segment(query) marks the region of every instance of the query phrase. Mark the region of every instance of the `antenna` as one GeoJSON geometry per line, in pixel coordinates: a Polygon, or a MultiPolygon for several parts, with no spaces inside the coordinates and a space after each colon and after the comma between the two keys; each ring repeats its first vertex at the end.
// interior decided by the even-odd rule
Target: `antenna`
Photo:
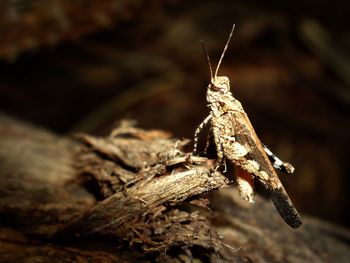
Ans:
{"type": "Polygon", "coordinates": [[[206,57],[207,62],[209,66],[210,71],[211,81],[213,80],[213,73],[211,64],[210,59],[208,52],[206,48],[203,40],[200,40],[202,47],[206,57]]]}
{"type": "Polygon", "coordinates": [[[225,46],[219,61],[217,66],[215,72],[214,78],[216,78],[219,68],[225,53],[230,42],[231,38],[233,34],[233,32],[235,28],[235,24],[233,24],[231,31],[225,46]]]}

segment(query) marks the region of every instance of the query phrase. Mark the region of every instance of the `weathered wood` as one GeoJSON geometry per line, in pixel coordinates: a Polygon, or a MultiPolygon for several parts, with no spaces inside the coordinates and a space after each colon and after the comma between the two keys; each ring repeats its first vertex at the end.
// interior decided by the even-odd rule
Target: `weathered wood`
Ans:
{"type": "Polygon", "coordinates": [[[94,197],[81,186],[74,168],[74,157],[79,150],[79,145],[73,140],[57,136],[49,132],[4,116],[0,114],[0,197],[0,212],[2,221],[17,227],[23,231],[31,234],[50,235],[57,231],[58,227],[75,215],[95,203],[94,197]]]}
{"type": "Polygon", "coordinates": [[[61,137],[0,114],[0,212],[1,216],[0,237],[0,262],[42,261],[59,262],[87,261],[122,262],[144,261],[177,262],[195,260],[201,262],[346,262],[350,255],[349,241],[350,235],[348,230],[304,216],[304,225],[298,230],[293,230],[286,225],[274,209],[270,201],[256,195],[256,206],[251,206],[242,201],[234,188],[224,188],[219,191],[208,191],[226,185],[228,179],[219,172],[211,173],[213,161],[205,158],[191,158],[182,150],[185,142],[172,139],[167,134],[160,131],[148,131],[126,126],[116,130],[110,136],[97,138],[90,135],[79,135],[85,146],[74,140],[61,137]]]}

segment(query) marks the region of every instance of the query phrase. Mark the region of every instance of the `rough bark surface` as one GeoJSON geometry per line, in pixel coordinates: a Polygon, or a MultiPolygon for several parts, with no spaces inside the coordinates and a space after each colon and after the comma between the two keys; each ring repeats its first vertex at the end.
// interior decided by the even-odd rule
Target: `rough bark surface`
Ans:
{"type": "Polygon", "coordinates": [[[0,262],[7,262],[151,262],[331,262],[347,262],[350,256],[350,234],[348,230],[311,218],[303,217],[304,225],[298,230],[291,230],[277,214],[270,201],[256,195],[256,205],[252,207],[241,200],[233,187],[226,187],[231,180],[219,172],[213,172],[213,160],[200,157],[191,157],[184,151],[187,141],[174,139],[163,131],[148,131],[136,128],[128,123],[123,124],[106,137],[96,137],[80,133],[75,139],[61,137],[0,114],[0,213],[1,217],[0,236],[0,262]]]}

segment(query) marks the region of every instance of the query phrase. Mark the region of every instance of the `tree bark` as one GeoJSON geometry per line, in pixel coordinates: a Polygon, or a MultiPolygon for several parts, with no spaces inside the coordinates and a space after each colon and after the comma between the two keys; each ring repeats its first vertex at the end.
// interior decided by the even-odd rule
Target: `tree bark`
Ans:
{"type": "Polygon", "coordinates": [[[322,221],[304,216],[304,225],[298,230],[290,229],[278,215],[269,200],[256,196],[256,204],[252,207],[240,199],[234,187],[227,187],[232,179],[219,172],[213,172],[214,161],[203,157],[192,157],[185,151],[188,140],[175,140],[167,132],[153,130],[148,131],[133,127],[130,123],[125,123],[104,138],[83,134],[71,138],[55,135],[43,129],[0,115],[0,262],[74,262],[150,262],[290,262],[346,262],[350,256],[349,242],[350,236],[349,231],[322,221]]]}

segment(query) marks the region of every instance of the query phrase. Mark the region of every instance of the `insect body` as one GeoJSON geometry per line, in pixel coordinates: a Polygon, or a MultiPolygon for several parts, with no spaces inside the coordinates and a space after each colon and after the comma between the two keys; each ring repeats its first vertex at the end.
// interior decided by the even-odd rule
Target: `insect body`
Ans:
{"type": "Polygon", "coordinates": [[[207,90],[207,102],[209,103],[210,113],[198,127],[195,133],[194,144],[194,152],[197,152],[197,147],[198,135],[206,124],[210,124],[211,129],[216,147],[218,159],[216,169],[226,160],[228,160],[245,171],[248,176],[237,176],[237,182],[241,197],[249,202],[253,203],[253,177],[260,181],[270,194],[273,202],[276,208],[282,217],[291,227],[296,228],[301,225],[300,217],[279,179],[270,161],[269,157],[273,160],[276,167],[287,172],[293,172],[294,168],[289,164],[283,162],[274,155],[267,147],[262,144],[257,136],[251,123],[240,102],[234,98],[230,90],[230,85],[228,77],[224,76],[217,76],[218,70],[234,30],[234,25],[220,59],[214,75],[213,75],[208,53],[203,45],[210,69],[211,76],[211,80],[207,90]]]}

